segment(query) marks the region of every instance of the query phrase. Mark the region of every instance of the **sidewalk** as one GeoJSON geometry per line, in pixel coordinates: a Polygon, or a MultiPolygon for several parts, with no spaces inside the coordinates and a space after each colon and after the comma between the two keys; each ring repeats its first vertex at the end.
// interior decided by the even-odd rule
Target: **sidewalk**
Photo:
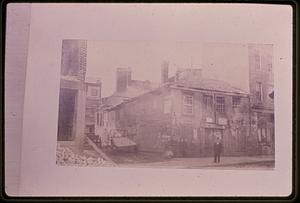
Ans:
{"type": "Polygon", "coordinates": [[[240,157],[221,157],[221,162],[219,163],[214,163],[213,161],[213,157],[195,158],[174,158],[169,160],[158,162],[145,163],[125,164],[120,164],[117,166],[124,167],[136,167],[157,168],[190,168],[188,169],[195,168],[217,167],[225,167],[238,165],[243,164],[251,164],[267,162],[274,162],[275,160],[274,156],[244,156],[240,157]]]}

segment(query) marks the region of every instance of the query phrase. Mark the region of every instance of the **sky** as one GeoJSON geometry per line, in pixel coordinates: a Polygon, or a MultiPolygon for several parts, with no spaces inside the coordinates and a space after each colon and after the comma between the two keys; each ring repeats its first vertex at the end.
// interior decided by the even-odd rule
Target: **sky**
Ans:
{"type": "Polygon", "coordinates": [[[160,70],[162,61],[167,60],[170,65],[170,75],[174,74],[177,68],[200,68],[208,70],[208,61],[215,61],[218,66],[205,72],[205,76],[224,80],[248,92],[247,52],[239,45],[250,43],[274,44],[276,49],[276,40],[280,35],[279,30],[289,22],[290,17],[286,11],[289,7],[278,7],[270,5],[245,5],[233,4],[229,5],[221,4],[216,5],[208,4],[197,5],[193,4],[154,4],[150,5],[136,4],[119,5],[107,4],[89,12],[90,19],[97,18],[99,27],[93,38],[88,39],[87,77],[100,77],[103,83],[102,96],[109,96],[115,89],[115,68],[120,67],[131,67],[133,79],[148,80],[155,82],[160,82],[160,70]],[[205,43],[213,43],[216,48],[202,48],[205,43]],[[219,63],[224,61],[224,67],[219,63]]]}
{"type": "Polygon", "coordinates": [[[235,86],[248,91],[248,62],[247,47],[240,44],[205,44],[198,42],[169,42],[147,41],[102,41],[90,40],[88,43],[87,77],[99,77],[102,81],[102,96],[108,96],[114,92],[116,83],[116,68],[123,67],[130,67],[132,72],[132,79],[141,80],[147,80],[158,83],[161,82],[161,66],[163,61],[169,62],[169,77],[173,76],[177,69],[194,68],[201,68],[203,77],[223,80],[228,82],[235,86]],[[234,77],[237,73],[241,77],[234,77]]]}

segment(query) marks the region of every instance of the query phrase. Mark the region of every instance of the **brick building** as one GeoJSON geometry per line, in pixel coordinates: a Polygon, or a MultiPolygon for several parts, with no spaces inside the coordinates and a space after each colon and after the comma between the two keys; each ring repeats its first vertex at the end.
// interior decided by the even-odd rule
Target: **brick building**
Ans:
{"type": "Polygon", "coordinates": [[[58,129],[57,139],[60,145],[74,146],[75,145],[74,150],[82,150],[84,146],[84,139],[87,134],[95,134],[95,126],[97,121],[96,112],[99,107],[101,99],[101,82],[99,78],[90,78],[86,77],[87,44],[86,40],[63,40],[62,47],[62,54],[61,77],[60,87],[59,106],[58,129]]]}
{"type": "Polygon", "coordinates": [[[59,103],[58,125],[58,129],[57,140],[61,143],[70,141],[76,145],[75,150],[81,150],[83,146],[84,134],[85,112],[86,93],[85,78],[86,68],[87,46],[87,42],[84,40],[62,40],[62,53],[61,76],[60,84],[59,103]]]}
{"type": "Polygon", "coordinates": [[[251,136],[254,140],[250,143],[255,143],[252,147],[251,151],[257,154],[274,154],[274,146],[275,142],[274,131],[274,90],[273,67],[273,46],[266,44],[248,44],[249,62],[249,79],[251,110],[251,136]]]}

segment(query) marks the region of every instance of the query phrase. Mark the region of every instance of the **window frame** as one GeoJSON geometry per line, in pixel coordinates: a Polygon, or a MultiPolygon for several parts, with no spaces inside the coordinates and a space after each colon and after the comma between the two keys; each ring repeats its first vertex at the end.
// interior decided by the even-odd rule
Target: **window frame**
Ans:
{"type": "Polygon", "coordinates": [[[223,96],[216,96],[215,99],[215,106],[216,112],[220,113],[221,114],[225,114],[225,97],[223,96]],[[221,98],[223,99],[223,103],[221,104],[219,104],[218,99],[221,98]]]}
{"type": "Polygon", "coordinates": [[[262,82],[256,81],[255,94],[256,100],[260,102],[263,102],[263,86],[262,82]]]}
{"type": "Polygon", "coordinates": [[[90,95],[93,97],[98,97],[99,93],[99,92],[98,88],[92,87],[90,89],[90,95]],[[94,94],[95,93],[97,94],[94,94]]]}
{"type": "Polygon", "coordinates": [[[235,108],[239,108],[241,105],[241,100],[242,100],[241,96],[232,96],[232,107],[235,108]],[[237,100],[235,99],[238,99],[238,103],[236,103],[237,100]]]}
{"type": "Polygon", "coordinates": [[[163,99],[163,114],[170,114],[172,111],[172,105],[171,98],[167,97],[163,99]],[[166,105],[167,104],[169,105],[166,105]]]}
{"type": "Polygon", "coordinates": [[[261,71],[262,69],[262,65],[261,60],[262,62],[262,57],[260,51],[261,50],[257,50],[257,51],[254,55],[254,61],[256,68],[255,66],[256,70],[261,71]]]}
{"type": "Polygon", "coordinates": [[[203,96],[203,101],[204,107],[206,110],[210,108],[213,108],[214,98],[213,100],[213,95],[205,94],[203,96]],[[209,101],[205,98],[210,98],[211,99],[211,103],[209,105],[208,102],[206,101],[209,101]]]}
{"type": "Polygon", "coordinates": [[[184,115],[193,115],[194,113],[194,96],[190,94],[183,94],[182,107],[183,111],[182,111],[184,115]],[[191,103],[185,102],[188,100],[184,99],[188,97],[190,97],[191,101],[190,99],[191,103]],[[191,112],[189,112],[188,113],[187,108],[191,108],[191,112]]]}

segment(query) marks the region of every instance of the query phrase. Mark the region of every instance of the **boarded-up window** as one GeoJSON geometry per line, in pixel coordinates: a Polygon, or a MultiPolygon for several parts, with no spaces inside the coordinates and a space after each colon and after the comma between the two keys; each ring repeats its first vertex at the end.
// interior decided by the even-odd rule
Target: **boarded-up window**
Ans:
{"type": "Polygon", "coordinates": [[[211,108],[212,108],[213,102],[213,97],[210,95],[204,95],[203,98],[204,108],[208,109],[211,108]]]}

